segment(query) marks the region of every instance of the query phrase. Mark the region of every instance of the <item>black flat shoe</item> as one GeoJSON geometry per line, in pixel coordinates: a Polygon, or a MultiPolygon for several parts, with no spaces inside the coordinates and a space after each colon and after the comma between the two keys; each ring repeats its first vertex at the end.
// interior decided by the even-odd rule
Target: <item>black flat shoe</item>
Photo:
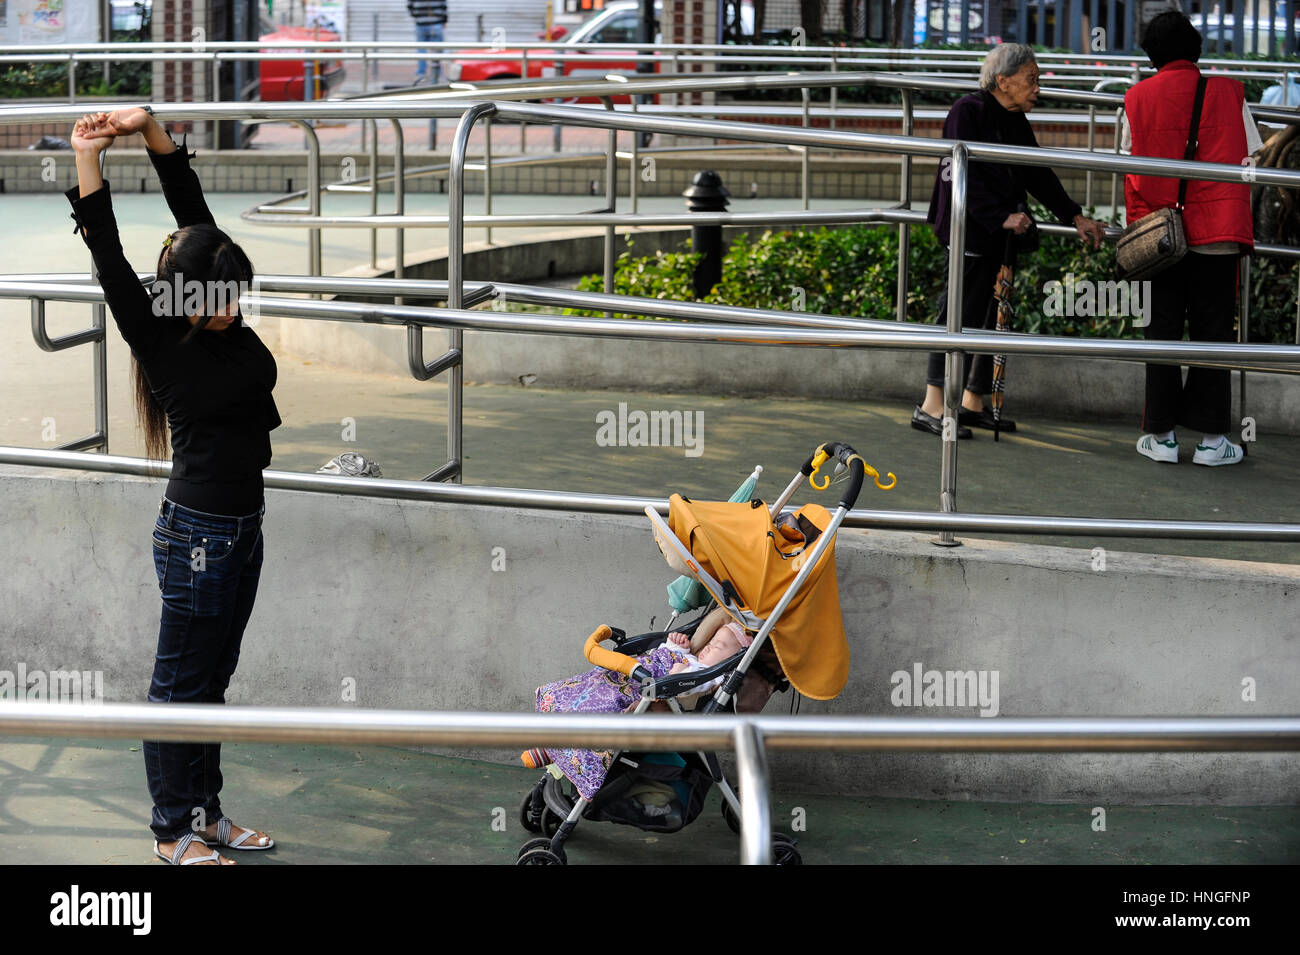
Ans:
{"type": "MultiPolygon", "coordinates": [[[[924,413],[919,406],[915,406],[911,421],[911,427],[917,430],[924,431],[942,437],[942,423],[940,419],[924,413]]],[[[962,427],[960,421],[957,430],[957,438],[962,441],[973,437],[971,430],[967,427],[962,427]]]]}
{"type": "MultiPolygon", "coordinates": [[[[977,412],[963,409],[959,413],[959,424],[974,427],[990,430],[994,430],[994,419],[992,409],[986,406],[981,412],[977,412]]],[[[1002,433],[1014,433],[1017,429],[1016,424],[1013,420],[1003,417],[997,426],[997,430],[1002,433]]]]}

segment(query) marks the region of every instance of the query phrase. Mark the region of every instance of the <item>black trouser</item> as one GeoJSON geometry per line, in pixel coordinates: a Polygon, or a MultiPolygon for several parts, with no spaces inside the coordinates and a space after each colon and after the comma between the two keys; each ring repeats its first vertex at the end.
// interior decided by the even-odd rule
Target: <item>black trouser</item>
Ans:
{"type": "MultiPolygon", "coordinates": [[[[1234,319],[1238,262],[1236,255],[1209,255],[1190,251],[1177,264],[1153,277],[1149,288],[1150,322],[1144,333],[1148,340],[1182,341],[1185,328],[1191,342],[1234,342],[1234,319]]],[[[1231,428],[1230,371],[1191,366],[1184,383],[1181,366],[1147,364],[1143,431],[1161,434],[1180,426],[1207,434],[1226,434],[1231,428]]]]}
{"type": "MultiPolygon", "coordinates": [[[[962,320],[962,328],[984,328],[994,299],[994,284],[1001,265],[1000,257],[989,252],[979,256],[965,255],[964,262],[962,320]]],[[[963,379],[966,389],[980,395],[990,394],[992,387],[992,359],[988,354],[974,355],[967,353],[964,357],[963,379]]],[[[929,354],[925,383],[942,388],[944,384],[946,352],[937,352],[929,354]]],[[[944,327],[947,322],[947,288],[938,312],[937,323],[944,327]]]]}

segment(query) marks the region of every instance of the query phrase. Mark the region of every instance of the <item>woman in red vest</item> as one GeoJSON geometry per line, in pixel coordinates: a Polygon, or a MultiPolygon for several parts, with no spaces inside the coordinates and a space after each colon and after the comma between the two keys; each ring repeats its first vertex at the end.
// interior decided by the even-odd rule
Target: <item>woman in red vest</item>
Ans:
{"type": "MultiPolygon", "coordinates": [[[[1189,249],[1184,258],[1149,281],[1150,320],[1145,332],[1147,339],[1180,341],[1184,335],[1197,342],[1232,342],[1239,256],[1254,249],[1249,187],[1245,184],[1188,180],[1183,216],[1189,249]]],[[[1158,71],[1129,90],[1124,101],[1134,155],[1182,160],[1185,154],[1200,73],[1196,64],[1202,49],[1202,37],[1182,13],[1171,10],[1152,19],[1140,44],[1158,71]]],[[[1192,462],[1210,467],[1241,462],[1243,450],[1225,437],[1231,426],[1230,372],[1192,366],[1184,383],[1180,366],[1147,364],[1143,432],[1136,450],[1155,461],[1177,463],[1179,450],[1174,428],[1182,426],[1201,433],[1192,462]]],[[[1239,81],[1210,76],[1206,85],[1194,160],[1239,165],[1248,160],[1248,135],[1258,142],[1258,132],[1244,106],[1244,87],[1239,81]]],[[[1125,179],[1126,217],[1129,224],[1158,209],[1177,205],[1179,179],[1129,174],[1125,179]]]]}

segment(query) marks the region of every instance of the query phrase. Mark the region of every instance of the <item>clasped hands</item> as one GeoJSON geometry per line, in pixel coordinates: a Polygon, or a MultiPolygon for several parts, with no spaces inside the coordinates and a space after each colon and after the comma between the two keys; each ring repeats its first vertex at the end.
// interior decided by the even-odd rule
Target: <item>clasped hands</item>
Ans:
{"type": "Polygon", "coordinates": [[[76,152],[95,154],[108,148],[117,136],[144,132],[152,118],[148,112],[141,108],[127,108],[107,113],[103,112],[87,114],[76,122],[71,139],[71,145],[76,152]]]}

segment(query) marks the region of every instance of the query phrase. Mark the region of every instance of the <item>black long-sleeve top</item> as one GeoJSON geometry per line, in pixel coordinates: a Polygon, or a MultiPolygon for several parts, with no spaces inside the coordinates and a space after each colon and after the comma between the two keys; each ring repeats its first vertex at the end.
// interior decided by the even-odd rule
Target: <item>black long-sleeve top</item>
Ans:
{"type": "MultiPolygon", "coordinates": [[[[239,318],[223,331],[204,329],[181,341],[193,328],[185,317],[161,317],[154,312],[153,300],[124,255],[111,202],[110,184],[106,179],[102,188],[81,199],[77,186],[67,192],[79,230],[92,253],[107,304],[122,335],[142,367],[152,392],[164,409],[171,431],[173,466],[165,496],[176,504],[215,515],[240,516],[256,513],[263,501],[262,469],[271,463],[270,431],[282,423],[271,394],[277,378],[276,361],[252,329],[239,318]]],[[[148,153],[160,179],[165,198],[179,228],[214,221],[184,147],[166,155],[148,153]]]]}
{"type": "Polygon", "coordinates": [[[448,19],[448,5],[446,0],[408,0],[407,7],[409,13],[418,25],[430,25],[445,24],[448,19]]]}
{"type": "MultiPolygon", "coordinates": [[[[1062,223],[1069,224],[1083,210],[1069,196],[1053,170],[1046,166],[1025,166],[971,161],[968,174],[966,250],[975,253],[1002,253],[1007,234],[1001,225],[1026,198],[1026,190],[1046,206],[1062,223]]],[[[962,97],[954,104],[945,121],[943,136],[948,139],[1039,148],[1026,114],[1006,110],[989,91],[982,90],[962,97]]],[[[950,239],[951,185],[946,161],[937,174],[927,217],[945,247],[950,239]]]]}

